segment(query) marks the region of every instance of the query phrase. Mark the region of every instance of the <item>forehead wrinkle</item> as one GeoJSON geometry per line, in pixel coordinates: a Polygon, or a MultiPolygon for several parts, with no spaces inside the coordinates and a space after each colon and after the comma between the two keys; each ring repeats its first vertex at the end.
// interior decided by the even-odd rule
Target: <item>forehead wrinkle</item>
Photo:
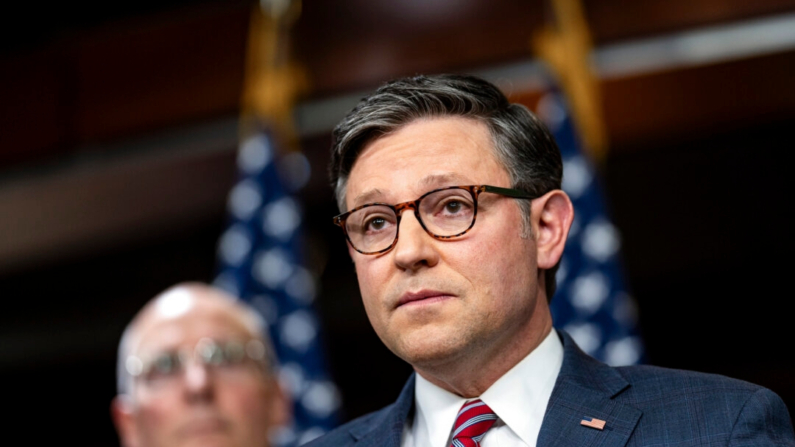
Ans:
{"type": "MultiPolygon", "coordinates": [[[[417,193],[421,194],[435,188],[450,186],[462,186],[471,184],[473,181],[466,176],[453,172],[447,173],[431,174],[422,178],[417,181],[418,189],[417,193]]],[[[382,198],[389,195],[387,192],[379,188],[372,188],[356,196],[353,203],[353,208],[363,204],[386,200],[382,198]]]]}
{"type": "Polygon", "coordinates": [[[454,172],[448,172],[450,173],[431,174],[424,177],[417,182],[422,187],[434,187],[457,186],[462,186],[470,184],[471,180],[467,176],[454,172]]]}

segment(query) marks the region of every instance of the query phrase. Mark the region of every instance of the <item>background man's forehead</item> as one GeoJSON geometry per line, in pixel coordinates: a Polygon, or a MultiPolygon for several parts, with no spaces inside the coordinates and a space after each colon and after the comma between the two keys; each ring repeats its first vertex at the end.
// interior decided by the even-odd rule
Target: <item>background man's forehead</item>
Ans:
{"type": "Polygon", "coordinates": [[[258,336],[244,323],[241,315],[233,309],[222,307],[206,308],[208,307],[199,306],[177,317],[165,317],[155,314],[138,329],[138,340],[132,348],[132,353],[139,353],[143,351],[172,348],[185,343],[192,343],[203,337],[230,339],[249,338],[258,336]]]}

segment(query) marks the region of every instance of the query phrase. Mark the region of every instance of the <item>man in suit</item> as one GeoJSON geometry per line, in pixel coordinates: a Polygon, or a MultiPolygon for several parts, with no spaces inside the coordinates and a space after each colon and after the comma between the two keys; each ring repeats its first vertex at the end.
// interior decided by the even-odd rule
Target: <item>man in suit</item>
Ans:
{"type": "Polygon", "coordinates": [[[150,301],[135,317],[125,331],[119,346],[118,369],[118,393],[110,409],[124,447],[173,447],[190,446],[267,447],[272,430],[284,425],[289,417],[288,403],[274,376],[270,345],[263,321],[252,308],[217,289],[198,283],[187,283],[172,287],[150,301]]]}
{"type": "Polygon", "coordinates": [[[561,153],[547,130],[525,107],[510,103],[496,87],[477,78],[453,76],[418,77],[391,82],[360,102],[335,129],[331,163],[331,175],[341,213],[334,221],[343,229],[356,270],[365,309],[374,330],[391,351],[412,365],[415,370],[395,404],[346,424],[309,445],[315,446],[480,447],[510,446],[795,445],[790,418],[783,402],[773,393],[756,385],[717,376],[647,367],[612,368],[585,355],[566,333],[554,331],[548,303],[555,290],[554,277],[574,215],[570,199],[560,190],[562,171],[561,153]]]}

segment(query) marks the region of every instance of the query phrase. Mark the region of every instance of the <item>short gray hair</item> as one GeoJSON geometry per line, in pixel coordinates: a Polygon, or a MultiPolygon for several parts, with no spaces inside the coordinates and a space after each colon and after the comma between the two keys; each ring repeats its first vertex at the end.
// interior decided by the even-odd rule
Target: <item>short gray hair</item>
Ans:
{"type": "MultiPolygon", "coordinates": [[[[346,211],[345,196],[348,177],[359,154],[369,142],[395,131],[417,119],[451,116],[470,118],[486,124],[493,139],[496,156],[509,175],[513,187],[537,197],[560,187],[563,167],[560,151],[546,126],[523,105],[510,103],[503,93],[494,85],[477,77],[457,75],[438,75],[409,77],[389,82],[381,87],[373,94],[361,100],[334,129],[329,173],[340,212],[346,211]]],[[[555,275],[558,265],[545,272],[547,299],[551,300],[556,288],[555,275]]],[[[529,234],[530,203],[526,201],[518,201],[524,220],[523,233],[529,234]]]]}

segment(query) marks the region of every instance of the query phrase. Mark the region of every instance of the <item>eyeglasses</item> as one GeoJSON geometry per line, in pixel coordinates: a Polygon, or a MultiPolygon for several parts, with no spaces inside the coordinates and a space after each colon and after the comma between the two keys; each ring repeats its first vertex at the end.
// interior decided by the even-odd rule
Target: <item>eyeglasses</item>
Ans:
{"type": "Polygon", "coordinates": [[[164,388],[171,384],[181,380],[188,365],[192,361],[196,362],[222,376],[238,376],[258,370],[263,372],[268,363],[266,356],[267,352],[265,346],[261,341],[254,339],[244,342],[235,341],[219,342],[205,337],[199,341],[193,349],[185,349],[164,351],[150,356],[140,357],[132,355],[127,358],[125,365],[127,372],[134,378],[155,389],[164,388]]]}
{"type": "Polygon", "coordinates": [[[348,241],[355,250],[363,254],[373,255],[387,252],[397,244],[400,219],[403,211],[413,208],[415,216],[425,231],[434,238],[440,240],[448,240],[465,234],[474,226],[477,214],[478,197],[482,192],[491,193],[518,199],[527,199],[532,200],[536,198],[522,191],[486,185],[471,185],[467,186],[454,186],[433,190],[424,194],[417,200],[391,205],[383,203],[371,203],[360,206],[333,218],[333,223],[341,227],[348,241]]]}

